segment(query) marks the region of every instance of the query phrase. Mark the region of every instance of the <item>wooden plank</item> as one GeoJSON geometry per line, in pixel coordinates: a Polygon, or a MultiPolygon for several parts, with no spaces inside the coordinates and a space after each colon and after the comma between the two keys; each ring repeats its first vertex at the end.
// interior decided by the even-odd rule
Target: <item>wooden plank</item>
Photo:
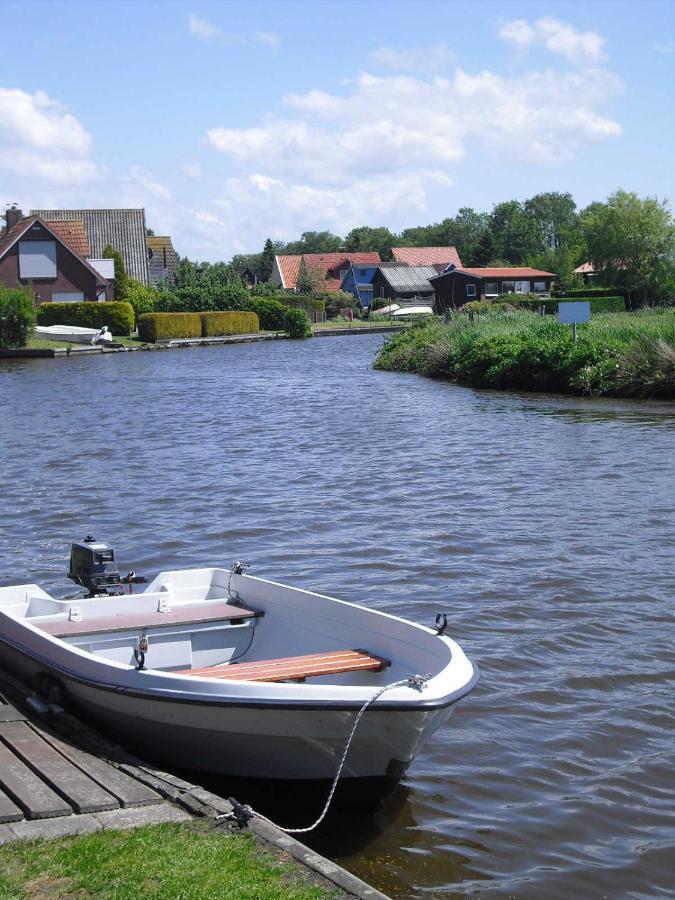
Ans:
{"type": "Polygon", "coordinates": [[[0,736],[15,754],[67,801],[77,813],[94,812],[119,807],[118,801],[98,784],[93,781],[47,743],[25,722],[0,723],[0,736]]]}
{"type": "Polygon", "coordinates": [[[338,651],[277,659],[255,661],[250,663],[230,664],[194,670],[184,670],[177,674],[187,674],[200,677],[208,677],[231,680],[264,681],[268,682],[307,678],[356,671],[378,671],[389,665],[388,661],[357,650],[338,651]]]}
{"type": "Polygon", "coordinates": [[[89,753],[55,736],[33,726],[40,736],[94,781],[116,798],[119,804],[124,807],[139,807],[162,802],[161,795],[148,786],[124,773],[104,760],[89,753]]]}
{"type": "Polygon", "coordinates": [[[112,616],[93,618],[85,618],[79,622],[63,620],[47,622],[29,622],[54,637],[64,637],[114,632],[118,631],[148,629],[167,626],[186,625],[259,617],[262,613],[223,602],[181,607],[169,612],[125,612],[112,616]]]}
{"type": "Polygon", "coordinates": [[[24,815],[22,811],[4,792],[0,791],[0,823],[19,821],[23,819],[24,815]]]}
{"type": "Polygon", "coordinates": [[[27,716],[8,704],[0,704],[0,723],[4,722],[19,721],[25,721],[27,716]]]}
{"type": "Polygon", "coordinates": [[[72,814],[72,808],[19,759],[11,751],[6,745],[0,742],[0,785],[3,789],[24,811],[28,819],[45,818],[72,814]]]}

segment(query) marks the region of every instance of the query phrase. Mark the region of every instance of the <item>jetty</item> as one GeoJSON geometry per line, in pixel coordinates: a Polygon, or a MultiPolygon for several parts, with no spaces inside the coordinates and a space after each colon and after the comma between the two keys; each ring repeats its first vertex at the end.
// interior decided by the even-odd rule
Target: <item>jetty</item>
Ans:
{"type": "Polygon", "coordinates": [[[119,829],[196,819],[211,821],[214,828],[246,828],[261,845],[274,852],[287,854],[314,878],[324,881],[339,897],[363,900],[387,900],[386,896],[336,864],[319,855],[263,818],[238,816],[240,805],[138,759],[57,705],[45,703],[11,673],[0,669],[0,844],[23,839],[64,837],[107,829],[119,829]]]}

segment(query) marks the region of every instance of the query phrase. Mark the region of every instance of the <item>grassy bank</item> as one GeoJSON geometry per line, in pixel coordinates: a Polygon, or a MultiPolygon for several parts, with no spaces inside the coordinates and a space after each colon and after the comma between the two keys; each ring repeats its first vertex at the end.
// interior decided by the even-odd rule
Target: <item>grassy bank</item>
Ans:
{"type": "Polygon", "coordinates": [[[282,863],[275,857],[258,849],[252,836],[199,831],[195,824],[149,826],[127,831],[100,831],[93,834],[63,839],[14,842],[0,847],[0,898],[83,898],[90,897],[135,900],[139,898],[182,898],[196,900],[212,898],[239,900],[326,900],[333,894],[310,884],[300,875],[298,869],[282,863]]]}
{"type": "Polygon", "coordinates": [[[675,398],[675,309],[627,313],[596,315],[588,325],[579,326],[577,344],[573,342],[570,326],[562,325],[554,318],[524,311],[492,311],[473,318],[459,313],[447,325],[438,320],[411,328],[389,340],[376,359],[375,368],[409,372],[453,380],[476,387],[517,389],[599,395],[675,398]]]}

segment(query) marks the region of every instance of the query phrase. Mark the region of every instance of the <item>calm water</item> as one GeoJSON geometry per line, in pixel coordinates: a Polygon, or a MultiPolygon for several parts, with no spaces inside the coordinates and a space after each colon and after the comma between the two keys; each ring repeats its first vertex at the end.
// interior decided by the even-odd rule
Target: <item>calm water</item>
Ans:
{"type": "Polygon", "coordinates": [[[673,405],[489,393],[369,369],[382,337],[369,336],[77,359],[0,362],[0,584],[34,581],[63,592],[70,541],[91,531],[114,544],[121,565],[151,574],[160,569],[229,563],[240,556],[254,561],[255,573],[353,600],[430,624],[437,611],[448,610],[452,634],[481,666],[483,681],[417,760],[407,780],[374,819],[341,815],[313,844],[394,897],[512,896],[517,897],[675,897],[675,636],[673,598],[675,411],[673,405]]]}

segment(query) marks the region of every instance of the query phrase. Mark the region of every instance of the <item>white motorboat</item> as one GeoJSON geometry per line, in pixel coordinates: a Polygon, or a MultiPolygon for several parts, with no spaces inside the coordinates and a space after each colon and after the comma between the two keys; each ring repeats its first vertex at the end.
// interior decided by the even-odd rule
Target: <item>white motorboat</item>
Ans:
{"type": "Polygon", "coordinates": [[[401,318],[409,316],[416,316],[433,315],[433,309],[429,306],[417,305],[419,306],[404,307],[400,308],[393,312],[393,316],[397,318],[401,318]]]}
{"type": "Polygon", "coordinates": [[[359,710],[370,702],[355,733],[343,771],[343,779],[368,779],[384,793],[404,775],[423,742],[447,720],[457,702],[472,690],[480,676],[457,643],[437,629],[429,628],[386,613],[245,574],[239,562],[229,569],[211,568],[161,572],[142,592],[122,594],[126,583],[132,591],[133,573],[120,581],[111,548],[90,538],[72,546],[70,578],[89,589],[89,596],[58,600],[33,583],[0,588],[0,663],[21,675],[49,703],[67,704],[144,757],[187,769],[232,776],[306,781],[333,779],[359,710]]]}
{"type": "Polygon", "coordinates": [[[106,325],[99,329],[65,325],[56,325],[52,326],[36,326],[35,331],[35,336],[44,339],[58,341],[90,344],[105,343],[110,343],[113,339],[112,335],[106,325]]]}

